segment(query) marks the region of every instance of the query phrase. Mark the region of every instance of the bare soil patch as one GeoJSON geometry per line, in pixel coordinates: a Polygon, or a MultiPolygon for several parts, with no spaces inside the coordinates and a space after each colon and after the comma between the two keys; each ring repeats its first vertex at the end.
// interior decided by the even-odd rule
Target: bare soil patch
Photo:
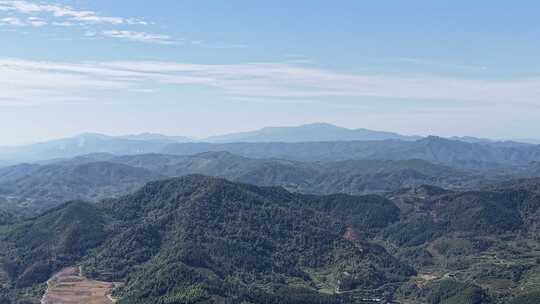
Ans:
{"type": "Polygon", "coordinates": [[[48,286],[47,290],[41,301],[41,304],[111,304],[115,302],[110,296],[116,284],[109,282],[101,282],[88,279],[82,276],[78,267],[70,267],[64,269],[55,275],[47,282],[48,286]]]}

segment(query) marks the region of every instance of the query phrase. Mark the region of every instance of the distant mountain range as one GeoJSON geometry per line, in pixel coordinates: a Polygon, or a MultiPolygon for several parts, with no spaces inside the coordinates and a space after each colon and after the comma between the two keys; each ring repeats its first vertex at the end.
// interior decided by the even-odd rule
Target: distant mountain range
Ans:
{"type": "Polygon", "coordinates": [[[349,129],[325,123],[316,123],[293,127],[268,127],[256,131],[237,133],[211,137],[201,140],[205,142],[218,143],[248,142],[250,143],[273,142],[285,142],[289,143],[300,142],[346,141],[392,140],[416,140],[422,138],[418,136],[406,136],[390,132],[376,131],[365,129],[349,129]]]}
{"type": "Polygon", "coordinates": [[[152,133],[141,133],[141,134],[121,136],[116,137],[120,139],[134,140],[154,142],[164,143],[168,143],[189,142],[194,141],[194,139],[189,137],[179,136],[168,136],[160,134],[152,133]]]}
{"type": "Polygon", "coordinates": [[[354,159],[403,160],[414,159],[421,159],[426,161],[465,168],[525,165],[532,161],[540,161],[540,146],[510,141],[498,141],[469,137],[457,137],[450,139],[431,136],[427,137],[405,136],[394,133],[357,129],[353,130],[334,126],[329,124],[318,123],[296,127],[287,127],[265,128],[258,131],[232,134],[208,138],[196,141],[186,137],[167,136],[149,133],[145,134],[122,136],[112,136],[88,133],[73,137],[18,147],[0,148],[0,167],[19,162],[33,162],[66,158],[95,153],[107,153],[119,155],[130,155],[154,153],[186,155],[208,152],[226,151],[242,156],[253,158],[278,158],[305,161],[332,161],[354,159]]]}
{"type": "Polygon", "coordinates": [[[425,184],[451,188],[464,188],[500,181],[511,176],[481,175],[458,170],[442,165],[437,165],[421,160],[353,160],[330,162],[304,162],[274,159],[253,159],[239,156],[226,152],[208,152],[189,156],[153,154],[115,156],[111,154],[94,154],[42,164],[23,164],[0,169],[0,210],[4,209],[23,214],[36,214],[66,201],[79,199],[94,201],[104,198],[128,194],[151,180],[196,174],[226,178],[230,180],[264,186],[280,186],[295,192],[317,194],[343,193],[358,194],[381,193],[425,184]]]}
{"type": "Polygon", "coordinates": [[[121,136],[111,136],[94,133],[87,133],[72,137],[17,147],[0,147],[0,166],[15,161],[33,161],[60,158],[65,158],[92,153],[111,153],[119,155],[150,153],[157,153],[162,151],[168,144],[192,142],[225,143],[238,142],[310,142],[333,141],[374,140],[415,140],[421,137],[405,136],[395,133],[375,131],[364,129],[353,130],[322,123],[293,127],[279,127],[265,128],[257,131],[224,135],[196,140],[192,138],[177,136],[167,136],[159,134],[149,133],[121,136]]]}
{"type": "Polygon", "coordinates": [[[16,164],[15,163],[10,161],[4,161],[0,160],[0,168],[12,165],[16,164]]]}
{"type": "Polygon", "coordinates": [[[0,158],[9,161],[34,161],[72,157],[85,154],[103,152],[123,155],[124,154],[152,153],[164,148],[169,142],[150,140],[140,140],[109,136],[100,134],[88,133],[73,137],[49,141],[41,143],[34,144],[16,147],[11,147],[0,149],[0,158]]]}
{"type": "Polygon", "coordinates": [[[506,166],[526,166],[535,161],[540,161],[540,146],[529,145],[509,146],[501,146],[497,144],[489,144],[471,143],[432,136],[414,141],[391,140],[371,141],[306,142],[300,143],[227,143],[222,144],[196,143],[170,144],[164,148],[163,153],[170,154],[188,155],[210,151],[225,151],[242,156],[254,158],[277,158],[302,161],[332,161],[358,159],[371,160],[400,160],[419,159],[428,161],[433,163],[449,165],[457,168],[472,169],[499,169],[506,166]]]}

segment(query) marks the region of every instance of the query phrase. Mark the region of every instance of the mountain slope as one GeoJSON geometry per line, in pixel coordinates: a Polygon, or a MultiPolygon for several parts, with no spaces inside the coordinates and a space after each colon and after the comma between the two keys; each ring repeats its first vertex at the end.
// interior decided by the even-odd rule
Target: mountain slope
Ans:
{"type": "Polygon", "coordinates": [[[236,133],[205,138],[203,141],[216,143],[237,142],[310,142],[333,141],[355,141],[378,140],[386,140],[390,139],[397,140],[415,140],[421,138],[416,136],[404,136],[396,133],[370,130],[366,129],[349,129],[340,127],[325,123],[315,123],[294,127],[267,127],[256,131],[248,132],[236,133]]]}
{"type": "Polygon", "coordinates": [[[171,141],[164,142],[151,140],[147,141],[135,139],[129,139],[98,134],[88,133],[69,138],[55,140],[34,144],[16,147],[0,148],[0,159],[15,161],[35,161],[62,158],[67,158],[90,153],[99,153],[103,152],[123,155],[124,154],[132,154],[158,152],[171,141]]]}
{"type": "Polygon", "coordinates": [[[1,241],[8,245],[2,249],[5,260],[2,270],[6,271],[15,286],[20,287],[30,286],[36,282],[46,281],[53,272],[63,267],[74,263],[87,253],[89,249],[95,247],[102,242],[105,236],[104,226],[105,222],[104,214],[93,205],[81,202],[71,202],[51,210],[37,218],[25,222],[14,227],[1,241]]]}
{"type": "Polygon", "coordinates": [[[425,184],[454,188],[463,188],[489,181],[487,177],[460,171],[445,166],[432,164],[419,160],[393,161],[371,160],[358,160],[335,162],[303,162],[275,159],[252,159],[238,156],[225,152],[210,152],[189,156],[152,154],[117,156],[106,154],[92,154],[55,162],[49,162],[45,165],[25,164],[0,169],[0,208],[9,208],[14,211],[39,212],[55,206],[69,200],[79,199],[95,201],[105,197],[122,195],[134,190],[151,180],[159,179],[164,176],[173,177],[194,174],[200,174],[226,178],[231,180],[264,186],[281,186],[293,191],[302,193],[323,194],[339,193],[356,194],[378,193],[396,190],[405,187],[417,186],[425,184]]]}
{"type": "Polygon", "coordinates": [[[162,153],[182,155],[188,155],[206,152],[226,151],[241,156],[253,158],[277,158],[300,161],[319,161],[360,160],[400,160],[419,159],[466,169],[497,169],[507,166],[526,166],[532,161],[540,161],[540,146],[513,146],[509,147],[489,144],[469,143],[435,137],[430,137],[415,141],[388,140],[378,141],[345,141],[323,142],[281,143],[226,143],[220,144],[198,143],[172,144],[165,147],[162,153]]]}
{"type": "Polygon", "coordinates": [[[30,175],[37,170],[40,166],[36,164],[27,164],[23,163],[23,164],[16,165],[3,168],[0,168],[0,183],[2,183],[24,178],[30,175]]]}
{"type": "MultiPolygon", "coordinates": [[[[1,210],[0,208],[0,226],[8,224],[12,224],[16,219],[14,215],[4,210],[1,210]]],[[[0,201],[0,205],[2,203],[1,199],[0,201]]]]}
{"type": "Polygon", "coordinates": [[[538,266],[540,242],[537,236],[539,231],[540,199],[540,183],[538,179],[513,181],[502,185],[469,191],[452,191],[431,187],[404,189],[388,196],[401,210],[401,219],[381,231],[380,237],[391,243],[390,248],[396,248],[395,256],[414,265],[420,275],[401,286],[395,297],[406,303],[518,303],[537,300],[535,291],[539,290],[540,267],[538,266]]]}
{"type": "Polygon", "coordinates": [[[414,272],[411,268],[395,259],[382,247],[368,241],[366,236],[398,219],[398,210],[391,202],[380,197],[322,196],[309,196],[293,194],[279,188],[265,188],[229,182],[225,180],[200,176],[190,176],[181,178],[150,183],[134,194],[117,199],[105,200],[96,206],[83,203],[69,203],[1,234],[0,241],[5,243],[3,266],[9,275],[10,284],[23,287],[44,281],[49,274],[70,263],[82,262],[85,274],[104,279],[125,281],[125,287],[118,291],[122,303],[215,303],[355,303],[351,297],[359,290],[364,291],[381,288],[372,292],[381,296],[383,290],[391,290],[396,287],[390,282],[401,282],[414,272]],[[352,292],[341,295],[334,290],[352,292]]]}
{"type": "Polygon", "coordinates": [[[22,165],[0,169],[0,197],[7,201],[2,207],[22,212],[27,212],[34,214],[70,200],[81,199],[95,201],[107,197],[116,196],[129,193],[137,189],[145,183],[152,180],[160,179],[162,176],[141,168],[136,168],[121,164],[106,162],[91,162],[75,165],[63,164],[63,163],[47,165],[22,165]]]}
{"type": "Polygon", "coordinates": [[[403,160],[397,161],[375,160],[356,160],[333,162],[304,162],[274,159],[254,159],[238,156],[225,152],[209,152],[187,156],[161,155],[156,154],[115,157],[108,160],[136,167],[141,167],[162,174],[173,177],[191,174],[199,174],[222,177],[232,180],[264,186],[282,186],[298,192],[323,194],[338,193],[361,194],[394,191],[401,188],[427,184],[454,188],[471,186],[477,183],[489,180],[486,176],[477,175],[420,160],[403,160]]]}
{"type": "MultiPolygon", "coordinates": [[[[14,165],[14,163],[10,161],[0,160],[0,168],[9,166],[14,165]]],[[[1,146],[0,149],[2,149],[1,146]]]]}
{"type": "Polygon", "coordinates": [[[189,142],[194,140],[190,138],[182,136],[168,136],[160,134],[152,133],[143,133],[139,134],[120,136],[116,137],[119,138],[131,140],[136,140],[154,142],[170,143],[179,142],[189,142]]]}
{"type": "Polygon", "coordinates": [[[131,195],[102,201],[96,205],[77,202],[66,204],[33,219],[0,229],[0,274],[6,273],[5,286],[10,286],[3,299],[14,299],[35,289],[52,273],[66,266],[82,265],[85,275],[101,280],[125,282],[115,293],[122,303],[367,303],[395,300],[399,303],[516,303],[536,300],[540,277],[539,254],[540,183],[537,179],[519,180],[475,191],[450,191],[428,185],[398,191],[388,195],[391,201],[375,195],[367,196],[332,195],[326,196],[294,194],[281,188],[260,187],[197,175],[152,182],[131,195]]]}
{"type": "Polygon", "coordinates": [[[400,222],[393,227],[389,227],[385,237],[394,241],[399,245],[407,244],[416,245],[426,241],[430,241],[446,233],[472,233],[476,236],[489,235],[497,235],[512,232],[534,234],[539,228],[538,216],[540,215],[540,183],[538,179],[514,181],[503,185],[479,190],[465,191],[448,191],[431,187],[428,191],[416,189],[401,190],[388,196],[402,209],[406,215],[400,222]]]}

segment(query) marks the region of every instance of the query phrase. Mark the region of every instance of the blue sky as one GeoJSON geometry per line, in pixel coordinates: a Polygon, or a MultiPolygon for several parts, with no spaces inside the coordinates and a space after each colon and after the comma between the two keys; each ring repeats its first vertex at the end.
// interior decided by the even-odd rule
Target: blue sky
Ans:
{"type": "Polygon", "coordinates": [[[323,121],[353,128],[360,127],[401,132],[406,134],[469,135],[496,138],[537,138],[540,131],[540,37],[539,4],[535,1],[413,1],[230,1],[131,0],[20,1],[0,0],[0,145],[20,144],[92,131],[113,134],[149,132],[200,137],[273,125],[293,125],[323,121]]]}

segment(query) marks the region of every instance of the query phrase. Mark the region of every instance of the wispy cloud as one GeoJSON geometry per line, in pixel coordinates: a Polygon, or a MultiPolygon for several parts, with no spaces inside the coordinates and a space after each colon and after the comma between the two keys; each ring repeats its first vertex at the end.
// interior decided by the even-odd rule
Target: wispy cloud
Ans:
{"type": "Polygon", "coordinates": [[[14,26],[21,27],[27,25],[22,20],[16,17],[6,17],[1,19],[0,20],[0,24],[2,24],[14,26]]]}
{"type": "Polygon", "coordinates": [[[124,24],[133,25],[135,24],[144,25],[148,23],[141,19],[117,17],[106,16],[102,16],[93,11],[87,10],[78,10],[69,6],[66,6],[54,4],[45,4],[21,0],[0,0],[0,11],[14,12],[27,15],[40,14],[47,14],[60,19],[65,19],[65,21],[75,22],[81,24],[98,24],[96,23],[117,25],[124,24]]]}
{"type": "Polygon", "coordinates": [[[249,47],[245,44],[237,44],[217,43],[209,43],[205,41],[201,40],[194,40],[190,41],[191,45],[205,48],[214,49],[239,49],[246,48],[249,47]]]}
{"type": "Polygon", "coordinates": [[[84,29],[84,37],[96,37],[98,36],[131,41],[137,42],[159,44],[176,44],[170,35],[151,33],[143,31],[125,29],[149,25],[149,23],[141,18],[129,18],[113,16],[104,16],[93,11],[76,9],[70,6],[54,4],[47,4],[23,0],[0,0],[0,25],[5,25],[13,27],[43,27],[49,25],[59,27],[73,27],[78,26],[84,29]],[[1,13],[8,14],[3,19],[1,13]],[[117,29],[114,27],[120,27],[123,29],[117,29]]]}
{"type": "Polygon", "coordinates": [[[72,22],[68,22],[64,21],[65,22],[52,22],[52,25],[56,26],[69,27],[70,27],[75,25],[76,24],[72,22]]]}
{"type": "Polygon", "coordinates": [[[44,20],[42,18],[36,17],[31,17],[27,19],[29,24],[34,27],[39,27],[46,26],[48,23],[44,20]]]}
{"type": "Polygon", "coordinates": [[[26,19],[22,19],[17,17],[6,17],[0,19],[0,25],[7,25],[17,27],[26,27],[24,26],[41,27],[47,25],[48,23],[44,20],[38,17],[30,17],[26,19]]]}
{"type": "Polygon", "coordinates": [[[299,64],[312,64],[316,62],[311,58],[303,55],[292,54],[288,54],[284,56],[287,58],[284,63],[299,64]]]}
{"type": "Polygon", "coordinates": [[[122,91],[126,89],[133,91],[164,86],[200,85],[220,89],[225,96],[239,98],[264,98],[268,100],[310,100],[323,98],[330,101],[340,97],[376,97],[396,99],[402,102],[424,100],[449,102],[455,101],[486,105],[517,104],[523,106],[540,106],[540,78],[501,80],[464,79],[432,76],[402,76],[340,73],[328,70],[278,63],[255,63],[216,65],[194,64],[174,62],[106,62],[66,63],[5,59],[0,61],[0,98],[5,100],[10,98],[27,101],[36,98],[46,102],[45,96],[53,96],[56,103],[63,95],[66,100],[85,97],[85,93],[107,90],[122,91]]]}
{"type": "MultiPolygon", "coordinates": [[[[8,30],[24,27],[32,27],[36,28],[48,26],[63,27],[78,27],[82,29],[81,33],[86,38],[92,37],[94,38],[103,37],[128,41],[164,45],[176,45],[183,44],[184,40],[166,34],[154,32],[146,29],[154,24],[142,18],[134,18],[103,15],[95,11],[79,9],[71,6],[28,0],[0,0],[0,26],[6,26],[8,30]],[[145,26],[145,30],[140,29],[145,26]]],[[[243,44],[215,43],[210,43],[200,40],[192,40],[191,45],[203,48],[224,49],[236,49],[248,47],[243,44]]]]}
{"type": "Polygon", "coordinates": [[[448,69],[473,70],[487,70],[487,66],[480,66],[476,65],[464,64],[444,62],[434,60],[418,58],[403,57],[399,58],[393,58],[388,61],[391,61],[405,63],[417,65],[428,66],[433,66],[448,69]]]}
{"type": "Polygon", "coordinates": [[[157,44],[175,44],[176,42],[172,40],[171,36],[160,34],[155,34],[143,32],[130,31],[124,30],[107,30],[102,32],[102,35],[106,37],[116,38],[123,39],[136,42],[150,43],[157,44]]]}

